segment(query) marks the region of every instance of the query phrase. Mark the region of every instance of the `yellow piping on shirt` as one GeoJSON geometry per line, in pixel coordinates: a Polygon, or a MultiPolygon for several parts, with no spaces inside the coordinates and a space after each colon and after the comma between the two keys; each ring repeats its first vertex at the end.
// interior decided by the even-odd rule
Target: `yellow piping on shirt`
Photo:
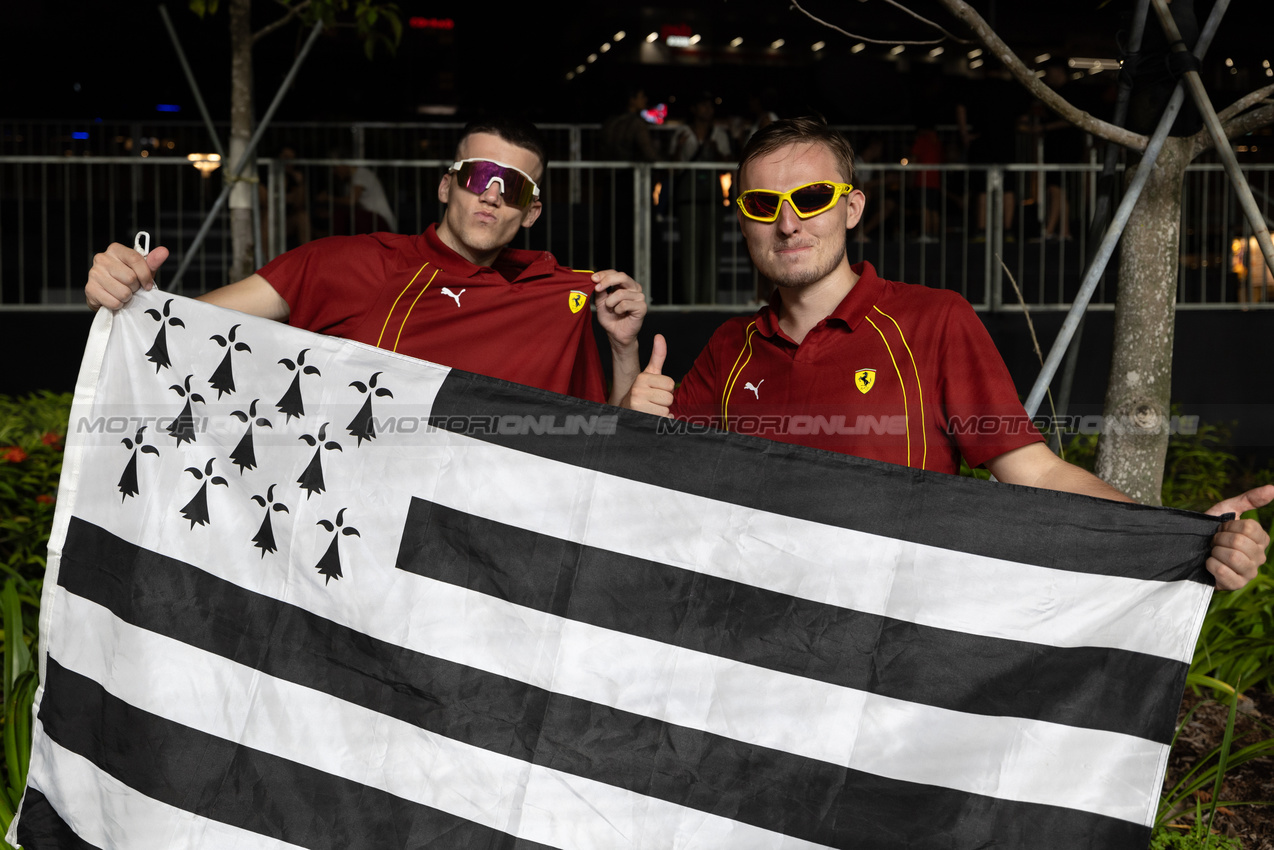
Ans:
{"type": "MultiPolygon", "coordinates": [[[[428,267],[429,263],[425,263],[417,272],[395,299],[387,315],[376,344],[378,348],[380,346],[389,322],[398,303],[401,298],[409,289],[422,272],[428,267]]],[[[399,333],[401,336],[401,326],[399,333]]]]}
{"type": "Polygon", "coordinates": [[[394,346],[392,350],[396,352],[403,331],[410,315],[419,300],[439,273],[440,269],[436,269],[428,281],[413,301],[402,321],[396,337],[394,346]]]}
{"type": "Polygon", "coordinates": [[[898,364],[886,337],[870,316],[865,316],[865,318],[877,331],[885,345],[895,369],[903,395],[904,409],[904,416],[906,423],[907,455],[907,465],[910,466],[911,459],[910,442],[910,422],[906,389],[898,364]]]}
{"type": "Polygon", "coordinates": [[[745,328],[746,336],[744,346],[740,351],[728,376],[726,384],[723,390],[722,401],[722,421],[721,426],[722,430],[728,430],[728,403],[734,386],[742,372],[746,368],[752,353],[751,342],[752,336],[756,333],[755,320],[745,328]],[[747,357],[740,366],[739,361],[743,356],[746,350],[747,357]]]}
{"type": "Polygon", "coordinates": [[[876,311],[890,320],[898,331],[901,340],[909,355],[917,383],[917,388],[920,406],[920,428],[922,436],[922,460],[921,469],[924,469],[927,462],[927,430],[924,407],[923,394],[923,389],[919,372],[914,356],[897,321],[891,316],[881,311],[879,307],[873,306],[876,311]]]}

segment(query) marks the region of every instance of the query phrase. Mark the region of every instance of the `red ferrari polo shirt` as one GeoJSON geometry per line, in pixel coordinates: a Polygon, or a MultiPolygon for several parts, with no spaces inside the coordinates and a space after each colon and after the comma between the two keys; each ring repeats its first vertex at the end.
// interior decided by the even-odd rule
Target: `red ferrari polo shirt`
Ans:
{"type": "Polygon", "coordinates": [[[379,233],[317,240],[281,255],[259,271],[289,305],[291,325],[369,344],[452,367],[595,401],[605,401],[601,362],[593,337],[590,301],[594,288],[589,274],[560,267],[550,253],[505,248],[492,268],[474,265],[444,245],[432,224],[423,235],[379,233]]]}
{"type": "Polygon", "coordinates": [[[1007,451],[1043,439],[1026,415],[1001,357],[969,303],[955,293],[880,279],[869,262],[852,266],[861,277],[832,314],[813,328],[799,345],[779,329],[779,298],[750,318],[732,319],[716,331],[675,394],[673,416],[734,431],[912,467],[958,473],[960,454],[974,467],[1007,451]]]}

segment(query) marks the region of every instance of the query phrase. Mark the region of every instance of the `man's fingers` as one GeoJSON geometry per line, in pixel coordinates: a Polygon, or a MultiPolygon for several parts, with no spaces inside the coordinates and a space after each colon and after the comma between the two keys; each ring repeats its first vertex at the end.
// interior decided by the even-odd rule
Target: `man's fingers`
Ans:
{"type": "Polygon", "coordinates": [[[1251,577],[1245,577],[1230,568],[1216,558],[1208,558],[1206,564],[1207,569],[1213,574],[1216,580],[1216,586],[1218,590],[1230,591],[1242,589],[1249,581],[1251,577]]]}
{"type": "Polygon", "coordinates": [[[649,401],[663,408],[663,413],[667,413],[673,401],[673,394],[670,390],[656,389],[652,388],[647,395],[649,401]]]}
{"type": "Polygon", "coordinates": [[[1227,513],[1233,513],[1240,515],[1249,510],[1262,507],[1274,500],[1274,485],[1267,484],[1252,489],[1242,494],[1221,501],[1207,510],[1207,514],[1217,516],[1227,513]]]}
{"type": "Polygon", "coordinates": [[[620,288],[609,290],[602,303],[606,308],[618,314],[631,314],[635,312],[640,312],[644,313],[646,301],[644,293],[639,289],[631,289],[620,288]]]}
{"type": "Polygon", "coordinates": [[[112,309],[118,309],[132,297],[133,292],[140,288],[152,288],[154,284],[153,272],[168,258],[169,250],[158,246],[147,258],[122,243],[112,243],[105,251],[95,256],[85,289],[86,301],[91,308],[102,306],[112,309]]]}
{"type": "Polygon", "coordinates": [[[152,288],[154,284],[154,273],[159,269],[169,256],[169,249],[162,246],[158,246],[148,254],[145,259],[146,264],[151,275],[149,282],[142,282],[146,289],[152,288]]]}
{"type": "Polygon", "coordinates": [[[1213,538],[1211,555],[1206,562],[1206,567],[1216,578],[1218,588],[1224,590],[1237,590],[1246,585],[1257,573],[1265,558],[1265,548],[1269,542],[1269,537],[1256,521],[1250,520],[1235,520],[1223,524],[1222,529],[1213,538]]]}
{"type": "Polygon", "coordinates": [[[627,274],[614,269],[608,269],[596,272],[592,275],[592,279],[595,283],[595,290],[606,289],[616,287],[640,291],[642,286],[627,274]]]}
{"type": "Polygon", "coordinates": [[[666,340],[661,334],[656,334],[654,338],[651,357],[646,367],[643,371],[650,375],[661,375],[664,362],[666,358],[667,351],[666,340]]]}
{"type": "Polygon", "coordinates": [[[1265,550],[1269,544],[1269,536],[1256,520],[1232,520],[1223,524],[1213,539],[1213,547],[1238,551],[1248,557],[1263,562],[1265,550]]]}

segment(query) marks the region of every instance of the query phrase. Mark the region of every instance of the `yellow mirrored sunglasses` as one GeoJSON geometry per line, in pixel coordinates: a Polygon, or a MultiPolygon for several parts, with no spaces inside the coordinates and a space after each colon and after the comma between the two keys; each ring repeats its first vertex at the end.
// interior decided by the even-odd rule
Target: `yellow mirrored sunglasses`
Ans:
{"type": "Polygon", "coordinates": [[[822,213],[833,207],[842,195],[850,193],[853,188],[852,184],[820,181],[802,185],[784,192],[761,189],[748,190],[739,195],[737,203],[744,216],[760,222],[774,222],[777,218],[783,201],[787,200],[799,218],[807,219],[822,213]]]}

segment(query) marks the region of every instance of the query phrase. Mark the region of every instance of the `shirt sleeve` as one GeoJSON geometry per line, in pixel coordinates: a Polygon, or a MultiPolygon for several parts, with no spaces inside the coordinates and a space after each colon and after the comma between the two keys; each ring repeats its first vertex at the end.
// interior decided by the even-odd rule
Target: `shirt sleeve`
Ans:
{"type": "Polygon", "coordinates": [[[366,287],[365,263],[359,264],[360,253],[354,250],[362,237],[330,237],[310,242],[280,255],[258,271],[289,305],[289,325],[321,333],[343,336],[361,320],[361,311],[372,299],[367,292],[358,292],[360,282],[366,287]]]}
{"type": "Polygon", "coordinates": [[[951,299],[941,345],[942,371],[940,381],[943,425],[970,466],[976,467],[1011,450],[1044,440],[1025,412],[1007,368],[984,325],[968,303],[961,298],[951,299]]]}

